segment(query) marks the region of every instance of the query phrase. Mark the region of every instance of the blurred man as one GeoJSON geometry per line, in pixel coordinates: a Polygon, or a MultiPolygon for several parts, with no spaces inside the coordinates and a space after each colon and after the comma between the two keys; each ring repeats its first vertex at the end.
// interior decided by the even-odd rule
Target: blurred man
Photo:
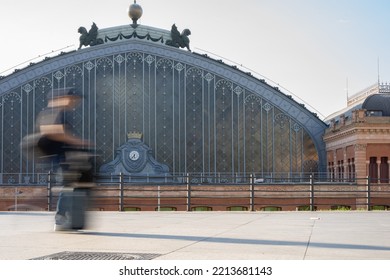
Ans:
{"type": "Polygon", "coordinates": [[[37,144],[43,154],[43,159],[54,167],[56,172],[61,172],[62,177],[63,189],[59,197],[55,219],[55,230],[80,229],[84,227],[84,213],[87,201],[87,192],[86,183],[93,182],[92,166],[90,160],[92,155],[85,149],[91,147],[91,143],[75,136],[71,129],[71,126],[67,123],[66,112],[73,110],[81,102],[81,96],[72,88],[66,88],[51,91],[48,96],[48,106],[37,116],[37,129],[41,136],[37,144]]]}

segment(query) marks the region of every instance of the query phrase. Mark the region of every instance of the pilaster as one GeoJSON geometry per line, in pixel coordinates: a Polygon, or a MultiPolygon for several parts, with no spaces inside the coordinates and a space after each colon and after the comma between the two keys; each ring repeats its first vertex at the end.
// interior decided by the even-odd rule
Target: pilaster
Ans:
{"type": "Polygon", "coordinates": [[[361,179],[366,177],[367,176],[366,157],[366,152],[367,144],[355,144],[354,146],[355,162],[355,166],[356,178],[357,178],[361,179]]]}

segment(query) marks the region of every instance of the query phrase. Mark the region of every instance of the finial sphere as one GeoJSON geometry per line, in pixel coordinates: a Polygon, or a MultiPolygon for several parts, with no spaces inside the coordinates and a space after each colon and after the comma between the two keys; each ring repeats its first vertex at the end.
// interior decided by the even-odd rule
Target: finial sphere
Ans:
{"type": "Polygon", "coordinates": [[[130,5],[128,12],[129,17],[133,20],[133,24],[137,25],[137,20],[142,17],[143,12],[142,7],[134,1],[134,3],[130,5]]]}

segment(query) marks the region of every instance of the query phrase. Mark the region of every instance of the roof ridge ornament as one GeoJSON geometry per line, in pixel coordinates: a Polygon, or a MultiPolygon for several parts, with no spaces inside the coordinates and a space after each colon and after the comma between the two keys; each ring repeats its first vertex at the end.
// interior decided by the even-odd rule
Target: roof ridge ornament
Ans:
{"type": "Polygon", "coordinates": [[[173,24],[171,30],[171,38],[173,39],[166,41],[166,45],[172,46],[178,48],[187,48],[189,52],[190,51],[191,51],[189,44],[190,44],[190,41],[188,36],[191,35],[191,31],[188,29],[184,29],[180,35],[180,33],[177,28],[175,24],[173,24]]]}
{"type": "Polygon", "coordinates": [[[139,25],[137,23],[138,19],[142,17],[143,11],[142,7],[138,4],[137,5],[136,0],[134,0],[134,3],[130,5],[129,9],[128,10],[128,14],[131,19],[132,19],[133,23],[130,25],[134,28],[135,28],[139,25]]]}
{"type": "Polygon", "coordinates": [[[79,27],[78,31],[81,35],[79,39],[80,44],[78,49],[81,49],[82,46],[92,46],[102,44],[105,42],[102,40],[103,39],[97,38],[98,34],[98,28],[94,21],[88,33],[87,29],[84,27],[79,27]]]}

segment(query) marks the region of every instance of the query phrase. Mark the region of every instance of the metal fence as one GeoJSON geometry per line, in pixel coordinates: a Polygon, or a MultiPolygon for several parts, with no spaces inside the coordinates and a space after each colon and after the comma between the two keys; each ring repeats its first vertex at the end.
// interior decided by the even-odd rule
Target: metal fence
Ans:
{"type": "MultiPolygon", "coordinates": [[[[239,210],[243,211],[304,210],[308,211],[323,210],[386,210],[390,207],[390,185],[386,183],[374,183],[382,180],[366,178],[356,178],[352,180],[339,180],[335,182],[319,174],[301,174],[302,176],[292,176],[284,177],[279,174],[271,176],[260,176],[256,174],[186,174],[155,176],[130,176],[120,174],[107,176],[97,175],[97,182],[91,193],[92,203],[90,208],[94,210],[127,211],[229,211],[239,210]]],[[[0,210],[46,210],[51,211],[55,209],[58,196],[61,190],[57,174],[45,174],[10,176],[3,176],[0,185],[0,210]],[[4,178],[8,178],[5,184],[4,178]]]]}
{"type": "MultiPolygon", "coordinates": [[[[347,179],[340,179],[330,178],[327,173],[284,172],[286,173],[274,172],[248,173],[222,173],[211,173],[170,173],[158,175],[128,175],[114,174],[110,175],[104,174],[96,174],[97,181],[112,182],[117,183],[120,179],[127,183],[137,183],[141,182],[146,183],[151,183],[160,182],[164,183],[174,182],[180,184],[185,184],[188,182],[196,184],[196,183],[231,184],[249,184],[253,179],[255,183],[291,183],[308,182],[311,177],[315,180],[325,181],[342,182],[347,179]]],[[[47,184],[48,182],[49,174],[51,177],[52,183],[57,184],[60,180],[60,174],[50,173],[0,173],[0,186],[9,185],[38,185],[47,184]]]]}

